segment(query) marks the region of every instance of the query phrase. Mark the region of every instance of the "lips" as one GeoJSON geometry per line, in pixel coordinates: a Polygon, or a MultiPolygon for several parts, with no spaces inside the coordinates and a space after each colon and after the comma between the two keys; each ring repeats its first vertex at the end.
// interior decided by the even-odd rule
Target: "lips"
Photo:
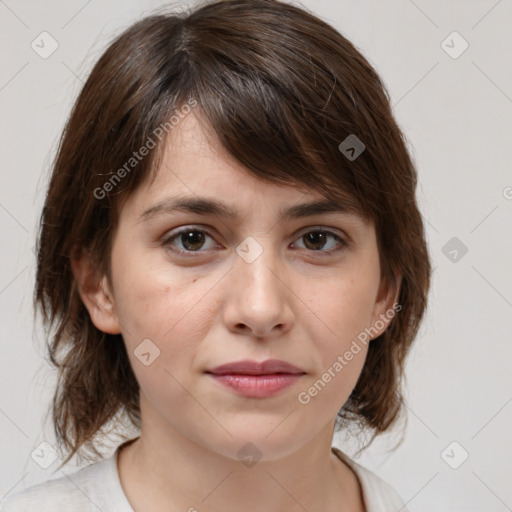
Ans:
{"type": "Polygon", "coordinates": [[[285,374],[299,375],[305,373],[303,370],[285,361],[274,359],[269,359],[265,361],[260,362],[249,360],[245,360],[227,363],[206,371],[208,373],[215,375],[262,375],[285,374]]]}
{"type": "Polygon", "coordinates": [[[247,360],[233,362],[218,366],[206,372],[213,380],[217,382],[225,389],[247,398],[255,398],[259,399],[268,398],[274,396],[297,383],[306,372],[291,364],[281,360],[274,359],[270,359],[262,362],[247,360]]]}

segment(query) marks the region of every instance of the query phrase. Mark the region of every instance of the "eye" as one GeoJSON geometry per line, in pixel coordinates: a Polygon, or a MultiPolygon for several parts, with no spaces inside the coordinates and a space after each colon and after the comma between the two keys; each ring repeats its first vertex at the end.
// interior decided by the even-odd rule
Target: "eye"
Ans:
{"type": "MultiPolygon", "coordinates": [[[[215,249],[218,245],[207,231],[192,227],[186,227],[171,233],[163,239],[162,245],[176,253],[181,254],[187,254],[204,252],[210,249],[215,249]],[[208,239],[212,240],[208,246],[208,239]]],[[[299,247],[299,249],[305,249],[311,252],[316,252],[330,254],[338,252],[349,246],[348,243],[335,233],[324,229],[315,229],[303,234],[298,240],[304,240],[304,247],[299,247]]]]}
{"type": "Polygon", "coordinates": [[[312,251],[330,254],[340,251],[347,247],[349,245],[339,236],[331,231],[316,229],[302,235],[298,240],[303,240],[306,249],[312,251]],[[333,242],[329,244],[327,243],[330,238],[333,242]],[[328,250],[324,250],[325,246],[329,246],[328,250]]]}
{"type": "MultiPolygon", "coordinates": [[[[183,254],[197,252],[205,252],[200,250],[205,244],[205,242],[208,238],[213,239],[206,231],[191,227],[186,227],[176,232],[172,233],[163,240],[162,243],[165,247],[170,247],[170,249],[179,254],[183,254]],[[177,242],[178,247],[175,246],[177,242]]],[[[209,245],[211,246],[206,249],[212,249],[218,246],[215,242],[209,245]]]]}

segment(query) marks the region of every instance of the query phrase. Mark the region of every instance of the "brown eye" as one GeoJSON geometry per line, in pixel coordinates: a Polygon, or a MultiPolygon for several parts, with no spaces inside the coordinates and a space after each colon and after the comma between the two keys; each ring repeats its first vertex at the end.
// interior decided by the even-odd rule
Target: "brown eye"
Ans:
{"type": "Polygon", "coordinates": [[[304,234],[299,239],[304,241],[305,248],[309,250],[324,253],[332,253],[343,249],[347,245],[344,240],[333,232],[321,230],[315,230],[304,234]],[[329,240],[335,241],[329,243],[329,240]]]}
{"type": "Polygon", "coordinates": [[[205,237],[203,232],[197,231],[187,231],[183,232],[179,235],[183,246],[188,250],[194,251],[200,249],[204,243],[205,237]]]}
{"type": "Polygon", "coordinates": [[[325,245],[327,240],[327,235],[323,232],[311,232],[303,237],[305,244],[308,249],[314,250],[318,250],[322,249],[325,245]]]}
{"type": "MultiPolygon", "coordinates": [[[[163,245],[180,254],[199,252],[205,252],[204,247],[208,239],[214,240],[206,231],[192,228],[184,228],[168,237],[163,241],[163,245]]],[[[210,249],[215,247],[216,243],[211,243],[210,246],[205,249],[210,249]]]]}

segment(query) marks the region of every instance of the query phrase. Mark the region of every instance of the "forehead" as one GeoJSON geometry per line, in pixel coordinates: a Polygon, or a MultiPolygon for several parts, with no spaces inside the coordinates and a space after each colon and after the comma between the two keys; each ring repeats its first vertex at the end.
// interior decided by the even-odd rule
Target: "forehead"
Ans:
{"type": "Polygon", "coordinates": [[[283,219],[299,218],[327,213],[342,214],[362,222],[362,218],[352,212],[340,201],[329,200],[317,191],[297,183],[285,185],[267,182],[251,174],[221,146],[215,134],[196,112],[191,112],[180,121],[169,133],[162,151],[161,158],[152,180],[143,183],[134,194],[130,201],[140,220],[146,220],[156,215],[181,211],[216,216],[239,221],[254,215],[278,214],[283,219]]]}

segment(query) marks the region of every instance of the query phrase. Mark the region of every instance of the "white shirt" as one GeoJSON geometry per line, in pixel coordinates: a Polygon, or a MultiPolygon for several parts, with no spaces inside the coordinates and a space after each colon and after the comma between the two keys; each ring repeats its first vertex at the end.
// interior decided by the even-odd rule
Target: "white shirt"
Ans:
{"type": "MultiPolygon", "coordinates": [[[[85,467],[71,474],[35,485],[7,497],[0,502],[0,512],[134,512],[121,486],[117,465],[118,448],[114,454],[108,458],[85,467]]],[[[337,448],[332,446],[333,452],[342,460],[351,467],[358,478],[362,489],[366,512],[407,512],[404,503],[393,489],[379,477],[369,470],[358,464],[337,448]]]]}

